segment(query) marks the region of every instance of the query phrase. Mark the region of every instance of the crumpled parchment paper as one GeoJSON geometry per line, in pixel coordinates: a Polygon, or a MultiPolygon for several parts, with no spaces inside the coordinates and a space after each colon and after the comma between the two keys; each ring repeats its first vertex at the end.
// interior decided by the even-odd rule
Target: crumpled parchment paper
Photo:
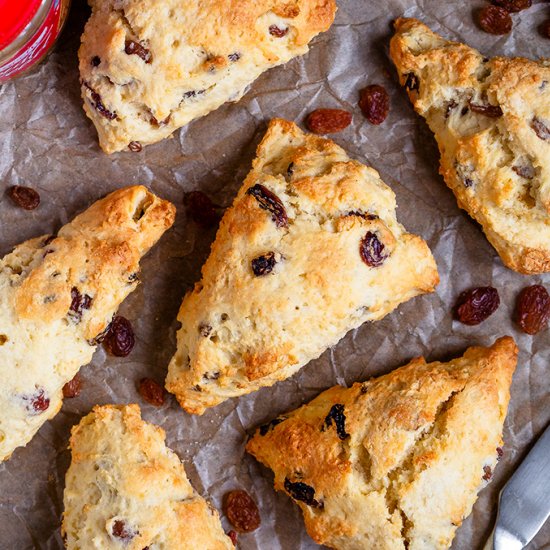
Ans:
{"type": "MultiPolygon", "coordinates": [[[[176,224],[142,262],[142,286],[127,299],[120,311],[134,323],[137,340],[136,349],[125,359],[110,358],[99,348],[91,364],[81,370],[85,386],[79,398],[66,400],[55,420],[46,423],[28,446],[17,450],[9,461],[0,466],[0,546],[1,550],[62,549],[59,530],[65,473],[71,457],[67,449],[70,428],[96,404],[139,402],[144,418],[165,428],[168,445],[181,456],[194,487],[220,510],[224,493],[234,488],[245,488],[257,499],[263,522],[256,532],[238,537],[240,549],[316,549],[304,530],[300,510],[283,494],[273,492],[271,473],[244,452],[245,438],[257,424],[298,406],[336,383],[349,383],[385,373],[423,353],[429,361],[460,355],[468,345],[489,344],[504,333],[514,336],[521,349],[505,431],[504,454],[491,484],[482,491],[473,513],[456,534],[454,550],[481,549],[495,519],[497,494],[550,419],[550,330],[533,337],[521,333],[511,321],[516,295],[526,285],[543,282],[550,289],[550,275],[526,277],[505,268],[477,225],[461,210],[438,174],[438,155],[435,142],[425,123],[414,113],[404,92],[399,88],[388,52],[391,20],[401,15],[417,17],[446,36],[466,42],[489,55],[519,55],[534,58],[550,53],[550,44],[534,30],[550,13],[550,6],[541,0],[528,10],[514,15],[514,30],[503,38],[485,34],[473,23],[472,11],[485,1],[389,0],[341,0],[334,27],[313,41],[309,54],[262,75],[238,104],[228,104],[183,129],[171,139],[145,148],[139,155],[130,152],[107,156],[98,148],[95,130],[81,109],[77,55],[79,38],[89,11],[82,0],[75,0],[67,25],[52,55],[34,72],[0,88],[0,190],[17,183],[37,188],[43,203],[32,213],[14,207],[2,191],[0,195],[0,255],[24,239],[52,232],[102,195],[121,186],[140,183],[179,206],[176,224]],[[175,344],[175,318],[182,297],[197,279],[216,230],[203,230],[186,216],[182,201],[184,192],[201,189],[222,206],[229,206],[250,166],[255,150],[270,117],[284,117],[302,123],[307,112],[320,107],[338,107],[354,111],[353,125],[332,137],[355,158],[376,168],[397,194],[399,219],[409,230],[427,239],[439,266],[441,282],[435,294],[413,299],[378,323],[364,325],[286,382],[220,405],[199,418],[185,414],[171,397],[161,409],[145,404],[136,391],[136,382],[145,375],[163,381],[175,344]],[[495,314],[476,328],[453,322],[450,310],[457,295],[469,286],[496,285],[502,304],[495,314]],[[357,106],[358,90],[371,83],[383,84],[391,94],[391,113],[380,127],[367,124],[357,106]]],[[[540,549],[550,545],[550,521],[528,548],[540,549]]]]}

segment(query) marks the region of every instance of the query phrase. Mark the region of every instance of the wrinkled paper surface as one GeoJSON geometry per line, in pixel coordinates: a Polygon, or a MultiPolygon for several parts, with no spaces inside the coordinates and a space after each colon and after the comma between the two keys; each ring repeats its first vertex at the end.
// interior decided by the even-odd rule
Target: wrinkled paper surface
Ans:
{"type": "MultiPolygon", "coordinates": [[[[100,346],[91,364],[81,369],[85,387],[78,398],[66,400],[56,419],[45,424],[27,447],[17,449],[10,460],[0,466],[0,549],[12,550],[63,548],[59,531],[65,473],[71,459],[67,447],[70,430],[95,404],[139,402],[144,418],[165,428],[168,445],[182,458],[194,487],[220,510],[224,493],[235,488],[244,488],[257,498],[263,522],[255,533],[239,536],[239,549],[316,549],[304,530],[300,511],[285,494],[273,492],[272,474],[244,452],[245,439],[255,426],[306,402],[335,383],[347,384],[383,374],[421,354],[432,361],[460,355],[468,345],[492,343],[499,335],[512,334],[521,349],[505,431],[504,454],[491,484],[482,491],[473,513],[456,534],[454,550],[480,549],[494,524],[497,494],[550,419],[550,330],[533,337],[521,333],[511,321],[516,296],[525,285],[543,282],[550,289],[550,275],[526,277],[506,269],[476,224],[461,210],[439,175],[436,143],[424,122],[413,111],[404,91],[400,89],[388,53],[391,21],[399,15],[415,16],[446,36],[466,42],[488,55],[519,55],[534,58],[550,53],[550,45],[534,29],[550,14],[549,5],[542,2],[515,16],[513,33],[502,37],[485,34],[475,26],[471,12],[485,2],[421,0],[340,0],[336,21],[330,31],[314,40],[307,55],[262,75],[238,104],[228,104],[176,133],[174,138],[148,147],[138,154],[128,152],[107,156],[99,149],[94,128],[81,109],[77,53],[79,38],[89,11],[82,0],[75,0],[68,23],[52,55],[34,72],[0,88],[0,255],[25,239],[52,232],[105,193],[130,184],[144,184],[179,207],[175,225],[142,262],[142,284],[124,303],[119,311],[133,321],[138,343],[127,359],[108,357],[100,346]],[[182,200],[184,192],[201,189],[222,206],[229,206],[249,169],[254,152],[270,117],[284,117],[302,124],[306,113],[321,106],[353,110],[354,124],[332,138],[358,160],[373,166],[397,194],[399,220],[409,229],[427,239],[438,264],[442,280],[436,293],[411,300],[380,322],[362,325],[288,381],[212,408],[200,418],[183,413],[172,396],[161,409],[145,404],[136,391],[136,382],[145,375],[163,381],[175,344],[175,318],[183,295],[197,281],[216,229],[203,230],[186,216],[182,200]],[[495,285],[501,294],[501,307],[482,325],[471,328],[452,320],[450,310],[457,295],[468,286],[495,285]],[[367,124],[357,106],[359,89],[373,83],[383,84],[391,94],[391,113],[380,127],[367,124]],[[32,213],[14,207],[3,191],[14,183],[38,188],[43,203],[32,213]]],[[[550,521],[528,548],[550,548],[550,521]]]]}

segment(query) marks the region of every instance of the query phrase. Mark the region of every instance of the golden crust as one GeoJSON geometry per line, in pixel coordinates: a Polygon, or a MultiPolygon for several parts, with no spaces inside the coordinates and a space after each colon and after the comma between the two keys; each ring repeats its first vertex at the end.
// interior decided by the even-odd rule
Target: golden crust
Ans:
{"type": "Polygon", "coordinates": [[[498,252],[505,265],[521,273],[542,273],[550,270],[550,138],[544,139],[543,127],[550,129],[550,66],[547,60],[536,61],[520,58],[497,57],[487,60],[477,51],[463,44],[447,41],[415,19],[398,19],[395,24],[396,32],[391,42],[390,53],[404,85],[409,78],[408,93],[416,111],[426,119],[437,140],[441,155],[441,174],[457,198],[458,204],[480,223],[488,239],[498,252]],[[479,106],[492,106],[492,116],[472,111],[479,106]],[[415,76],[419,86],[414,86],[411,74],[415,76]]]}
{"type": "Polygon", "coordinates": [[[193,489],[188,480],[183,466],[176,454],[166,447],[164,430],[142,420],[139,407],[135,405],[117,406],[97,406],[72,429],[71,440],[72,462],[66,476],[62,530],[68,550],[91,548],[113,548],[122,545],[129,550],[141,550],[146,547],[161,547],[167,550],[193,549],[224,550],[234,549],[231,541],[224,533],[217,513],[193,489]],[[127,537],[115,536],[121,529],[127,537]]]}
{"type": "Polygon", "coordinates": [[[517,348],[512,338],[504,336],[490,348],[470,347],[462,357],[446,363],[427,363],[421,357],[387,375],[347,388],[336,386],[324,392],[308,404],[260,428],[247,444],[247,451],[275,472],[275,489],[287,491],[302,509],[307,530],[315,541],[339,550],[374,548],[378,550],[441,550],[449,548],[457,528],[469,514],[487,475],[496,465],[498,447],[502,445],[502,429],[510,396],[509,390],[517,358],[517,348]]]}
{"type": "Polygon", "coordinates": [[[248,86],[264,71],[307,52],[308,44],[316,34],[327,30],[334,20],[336,5],[334,0],[167,0],[152,2],[145,0],[104,0],[92,2],[92,14],[85,28],[79,53],[84,109],[97,128],[101,147],[108,153],[126,149],[130,142],[153,143],[170,136],[175,130],[217,108],[227,101],[238,101],[248,86]],[[126,53],[128,40],[137,43],[143,48],[140,55],[126,53]],[[278,29],[285,34],[278,37],[278,29]]]}
{"type": "Polygon", "coordinates": [[[182,325],[178,333],[178,348],[169,367],[167,386],[188,412],[199,414],[228,398],[245,394],[287,378],[344,336],[346,332],[368,320],[379,320],[409,298],[433,290],[438,281],[436,265],[426,243],[420,238],[410,234],[397,222],[395,196],[374,170],[350,159],[343,150],[330,140],[304,133],[293,123],[277,119],[270,124],[266,135],[259,146],[253,166],[233,204],[225,213],[209,257],[202,271],[202,280],[184,299],[178,318],[182,325]],[[369,232],[377,236],[388,257],[379,267],[368,267],[361,258],[360,243],[369,232]],[[288,218],[287,222],[264,209],[249,189],[259,184],[279,198],[288,218]],[[272,272],[257,277],[252,270],[252,260],[272,252],[275,262],[272,272]]]}

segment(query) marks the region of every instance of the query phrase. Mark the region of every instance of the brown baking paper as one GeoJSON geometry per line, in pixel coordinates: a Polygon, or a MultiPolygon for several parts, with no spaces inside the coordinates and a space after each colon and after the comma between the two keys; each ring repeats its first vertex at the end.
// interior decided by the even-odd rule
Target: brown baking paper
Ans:
{"type": "MultiPolygon", "coordinates": [[[[543,283],[550,289],[550,275],[526,277],[505,268],[477,225],[461,210],[438,174],[438,155],[435,142],[425,123],[413,112],[388,56],[391,20],[401,15],[418,17],[435,30],[480,49],[485,55],[520,55],[533,58],[550,53],[550,43],[535,32],[539,23],[550,15],[547,2],[536,3],[529,10],[513,15],[514,30],[503,38],[482,33],[473,22],[472,11],[485,2],[419,0],[341,0],[332,30],[314,39],[309,54],[262,75],[239,103],[226,105],[175,134],[174,138],[145,148],[141,153],[128,152],[107,156],[98,148],[96,132],[81,108],[77,51],[88,8],[77,0],[56,49],[36,71],[0,88],[0,189],[16,184],[29,185],[39,190],[43,203],[33,213],[16,208],[3,192],[0,196],[0,255],[25,239],[54,231],[106,192],[131,184],[144,184],[179,207],[175,225],[143,261],[142,283],[119,310],[134,323],[138,345],[126,359],[112,358],[99,348],[91,364],[81,369],[85,387],[80,397],[66,400],[57,418],[45,424],[29,445],[16,451],[8,462],[0,465],[0,548],[4,550],[59,549],[63,546],[59,531],[65,473],[71,457],[67,449],[70,428],[96,404],[139,402],[144,418],[165,428],[168,444],[182,458],[194,487],[220,510],[224,493],[240,487],[252,494],[260,506],[262,524],[255,533],[239,536],[240,549],[285,550],[317,548],[305,532],[299,510],[288,497],[272,489],[272,474],[244,452],[246,436],[260,423],[310,400],[324,389],[385,373],[420,354],[433,361],[461,354],[468,345],[492,343],[499,335],[512,334],[521,349],[505,431],[504,454],[491,484],[482,491],[473,513],[458,531],[454,550],[480,549],[493,526],[498,492],[550,419],[550,330],[533,337],[521,333],[511,321],[516,295],[526,284],[543,283]],[[145,375],[163,381],[175,344],[176,314],[184,293],[197,281],[216,231],[201,229],[186,215],[182,200],[185,192],[201,189],[225,208],[232,201],[251,164],[254,152],[270,117],[284,117],[302,124],[305,114],[318,107],[344,108],[353,112],[353,125],[332,137],[355,158],[376,168],[397,194],[399,220],[411,231],[427,239],[439,266],[441,281],[436,293],[411,300],[380,322],[361,326],[289,380],[219,406],[196,418],[183,412],[171,396],[161,409],[145,404],[136,391],[136,382],[145,375]],[[452,321],[451,308],[457,295],[467,287],[493,284],[500,292],[502,305],[493,316],[475,328],[452,321]],[[373,83],[383,84],[391,95],[391,113],[380,127],[366,122],[357,106],[359,89],[373,83]]],[[[528,548],[541,549],[550,543],[550,522],[528,548]]]]}

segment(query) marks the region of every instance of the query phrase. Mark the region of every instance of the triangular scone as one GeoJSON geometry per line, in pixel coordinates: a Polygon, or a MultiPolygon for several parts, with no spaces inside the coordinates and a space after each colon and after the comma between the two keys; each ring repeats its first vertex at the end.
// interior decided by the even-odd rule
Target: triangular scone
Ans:
{"type": "Polygon", "coordinates": [[[96,407],[73,428],[70,443],[73,459],[66,476],[62,531],[68,550],[113,549],[136,550],[152,549],[177,550],[234,550],[231,539],[225,535],[217,513],[191,486],[179,457],[165,445],[165,434],[162,429],[141,419],[139,406],[135,405],[120,406],[108,405],[96,407]]]}
{"type": "Polygon", "coordinates": [[[462,357],[446,363],[427,363],[421,357],[387,375],[347,388],[336,386],[326,391],[308,404],[261,427],[247,445],[247,451],[275,472],[275,488],[289,494],[302,509],[308,534],[317,542],[338,550],[442,550],[450,547],[456,529],[470,513],[478,492],[490,478],[501,451],[503,426],[510,395],[509,390],[517,356],[517,349],[512,338],[504,337],[489,348],[470,347],[462,357]]]}
{"type": "Polygon", "coordinates": [[[457,198],[459,205],[481,224],[487,237],[507,266],[522,273],[550,272],[550,64],[548,60],[534,61],[521,58],[485,58],[477,51],[463,44],[447,41],[415,19],[398,19],[395,24],[396,33],[391,42],[390,53],[416,111],[426,119],[438,142],[441,155],[441,174],[457,198]]]}
{"type": "Polygon", "coordinates": [[[252,168],[234,202],[224,215],[209,257],[202,271],[202,280],[184,299],[177,319],[183,324],[177,335],[178,347],[169,367],[167,386],[187,411],[198,414],[228,398],[245,394],[287,378],[342,338],[347,332],[365,322],[380,319],[403,302],[419,294],[433,291],[438,279],[436,265],[426,243],[419,237],[409,234],[396,220],[395,195],[374,170],[350,159],[344,151],[330,140],[304,133],[293,123],[278,119],[271,122],[266,135],[260,144],[252,168]]]}
{"type": "Polygon", "coordinates": [[[85,28],[79,53],[82,93],[85,111],[96,127],[102,149],[108,153],[128,149],[139,150],[140,146],[162,140],[187,123],[214,110],[227,101],[238,101],[247,88],[261,73],[308,51],[308,44],[315,35],[328,29],[333,22],[336,10],[336,0],[91,0],[92,14],[85,28]]]}
{"type": "Polygon", "coordinates": [[[90,362],[97,344],[96,338],[106,329],[121,302],[138,284],[139,260],[173,223],[175,210],[169,202],[161,200],[141,186],[118,190],[93,205],[60,230],[56,236],[45,236],[22,243],[0,261],[0,433],[0,461],[8,458],[16,447],[26,445],[46,420],[55,416],[62,404],[62,387],[75,376],[81,365],[90,362]]]}

